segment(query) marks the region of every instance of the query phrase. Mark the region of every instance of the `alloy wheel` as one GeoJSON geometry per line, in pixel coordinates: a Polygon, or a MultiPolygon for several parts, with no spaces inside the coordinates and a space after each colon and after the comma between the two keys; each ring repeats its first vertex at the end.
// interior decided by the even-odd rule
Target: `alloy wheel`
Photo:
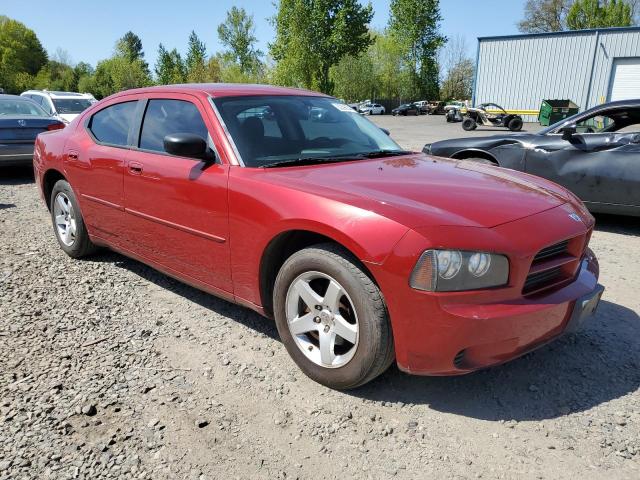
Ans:
{"type": "Polygon", "coordinates": [[[72,246],[76,238],[76,218],[74,209],[68,196],[64,192],[59,192],[54,199],[53,206],[56,230],[58,236],[61,242],[67,246],[72,246]]]}
{"type": "Polygon", "coordinates": [[[310,361],[325,368],[337,368],[346,365],[353,357],[357,349],[359,334],[359,325],[356,310],[346,290],[332,276],[316,271],[310,271],[299,275],[289,286],[285,304],[288,328],[297,346],[310,361]]]}

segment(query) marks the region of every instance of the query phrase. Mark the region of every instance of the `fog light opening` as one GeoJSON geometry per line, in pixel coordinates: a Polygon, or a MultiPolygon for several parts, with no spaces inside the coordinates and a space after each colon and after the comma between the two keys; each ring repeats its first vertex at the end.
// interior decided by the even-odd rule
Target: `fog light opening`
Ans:
{"type": "Polygon", "coordinates": [[[466,355],[466,351],[467,350],[463,349],[455,355],[453,362],[454,366],[459,369],[462,369],[464,365],[465,355],[466,355]]]}

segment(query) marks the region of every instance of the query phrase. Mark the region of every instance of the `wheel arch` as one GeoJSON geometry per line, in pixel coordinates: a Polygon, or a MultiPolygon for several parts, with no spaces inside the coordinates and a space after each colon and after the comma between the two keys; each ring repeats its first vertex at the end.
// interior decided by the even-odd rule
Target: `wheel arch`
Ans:
{"type": "Polygon", "coordinates": [[[259,278],[260,300],[265,313],[269,316],[273,316],[273,290],[276,277],[280,269],[287,259],[297,252],[317,244],[330,243],[338,246],[345,250],[350,256],[352,261],[358,265],[371,279],[377,285],[375,278],[372,273],[354,251],[342,242],[324,233],[303,229],[291,229],[279,233],[269,241],[262,253],[259,266],[259,278]]]}
{"type": "Polygon", "coordinates": [[[494,163],[499,166],[499,163],[496,157],[484,150],[478,149],[463,149],[465,150],[458,151],[451,155],[451,158],[459,160],[462,160],[470,158],[482,158],[490,161],[494,163]]]}
{"type": "Polygon", "coordinates": [[[42,190],[43,194],[47,207],[50,211],[51,205],[51,194],[54,186],[57,181],[62,180],[67,180],[63,173],[53,167],[44,173],[42,183],[42,190]]]}

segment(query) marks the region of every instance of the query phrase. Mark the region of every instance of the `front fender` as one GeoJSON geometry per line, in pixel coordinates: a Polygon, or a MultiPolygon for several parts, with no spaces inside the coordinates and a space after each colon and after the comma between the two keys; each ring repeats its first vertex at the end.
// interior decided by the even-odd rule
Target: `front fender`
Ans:
{"type": "Polygon", "coordinates": [[[336,200],[326,198],[312,193],[254,180],[249,175],[245,177],[242,173],[229,179],[229,225],[234,295],[260,306],[260,266],[263,254],[272,240],[285,232],[306,231],[324,236],[343,246],[364,263],[379,264],[384,261],[404,234],[408,231],[407,227],[373,212],[336,200]]]}

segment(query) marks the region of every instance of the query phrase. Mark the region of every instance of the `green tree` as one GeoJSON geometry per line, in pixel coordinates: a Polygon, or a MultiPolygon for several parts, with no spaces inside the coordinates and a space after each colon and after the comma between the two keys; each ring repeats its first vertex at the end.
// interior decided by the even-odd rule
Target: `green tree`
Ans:
{"type": "Polygon", "coordinates": [[[633,26],[633,9],[631,4],[622,0],[575,0],[567,15],[567,25],[569,29],[574,30],[595,28],[618,27],[633,26]]]}
{"type": "Polygon", "coordinates": [[[35,33],[20,22],[0,15],[0,87],[4,88],[7,93],[20,93],[22,86],[16,83],[16,76],[20,74],[20,83],[30,76],[35,76],[47,62],[47,54],[35,33]]]}
{"type": "Polygon", "coordinates": [[[524,33],[540,33],[555,32],[565,30],[566,26],[566,19],[572,0],[527,0],[525,7],[524,19],[518,23],[519,30],[524,33]]]}
{"type": "Polygon", "coordinates": [[[262,52],[255,47],[257,40],[255,36],[255,28],[252,14],[248,15],[244,9],[233,6],[227,13],[226,21],[218,26],[218,35],[221,42],[227,49],[224,53],[225,58],[238,64],[240,71],[244,74],[250,74],[255,72],[260,69],[260,59],[262,52]]]}
{"type": "Polygon", "coordinates": [[[189,37],[188,46],[188,50],[185,63],[186,69],[186,78],[188,82],[200,83],[206,81],[206,45],[202,42],[194,31],[192,31],[189,37]]]}
{"type": "Polygon", "coordinates": [[[377,84],[374,72],[374,66],[373,59],[368,51],[357,57],[349,56],[343,57],[338,64],[333,67],[331,73],[331,79],[334,85],[334,89],[333,93],[336,97],[341,98],[349,102],[353,102],[362,100],[375,98],[377,84]]]}
{"type": "Polygon", "coordinates": [[[405,99],[411,96],[411,81],[409,73],[403,61],[403,50],[397,41],[390,35],[383,32],[375,35],[375,40],[370,50],[374,66],[375,77],[378,88],[380,98],[396,99],[400,104],[404,98],[405,99]]]}
{"type": "Polygon", "coordinates": [[[374,14],[371,5],[363,6],[356,0],[280,0],[277,6],[277,12],[273,20],[276,31],[275,41],[270,45],[270,52],[276,63],[274,79],[277,83],[315,88],[326,93],[333,93],[333,84],[330,77],[331,68],[336,65],[346,56],[358,57],[372,42],[367,28],[374,14]]]}
{"type": "Polygon", "coordinates": [[[126,32],[116,43],[116,55],[121,56],[128,60],[131,63],[138,61],[148,74],[149,70],[147,63],[144,58],[143,46],[140,37],[131,31],[126,32]]]}
{"type": "Polygon", "coordinates": [[[412,96],[427,99],[437,99],[439,95],[439,67],[437,57],[439,49],[445,44],[447,39],[439,31],[441,19],[439,4],[439,0],[392,0],[390,8],[389,31],[399,44],[402,50],[405,63],[409,71],[412,85],[412,96]]]}
{"type": "MultiPolygon", "coordinates": [[[[115,57],[100,61],[97,65],[91,88],[86,90],[97,96],[97,98],[102,98],[123,90],[151,85],[151,81],[143,63],[139,59],[131,62],[125,57],[116,55],[115,57]]],[[[87,89],[87,84],[83,82],[83,87],[87,89]]]]}
{"type": "Polygon", "coordinates": [[[175,48],[168,52],[161,43],[158,50],[158,58],[155,67],[155,71],[158,83],[163,85],[181,83],[185,82],[186,76],[186,68],[181,56],[175,48]]]}
{"type": "Polygon", "coordinates": [[[211,56],[208,61],[206,66],[207,76],[207,80],[211,82],[218,82],[222,81],[221,78],[221,64],[220,59],[215,56],[211,56]]]}

